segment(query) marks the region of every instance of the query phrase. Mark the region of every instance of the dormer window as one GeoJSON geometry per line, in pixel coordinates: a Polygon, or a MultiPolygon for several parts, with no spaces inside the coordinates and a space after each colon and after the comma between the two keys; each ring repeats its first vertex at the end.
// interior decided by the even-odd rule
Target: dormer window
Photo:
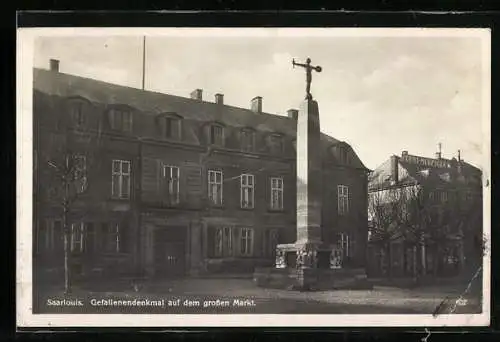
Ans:
{"type": "Polygon", "coordinates": [[[72,119],[75,125],[78,126],[84,126],[86,123],[86,114],[84,110],[84,104],[83,102],[79,100],[74,100],[76,101],[72,101],[70,106],[72,119]]]}
{"type": "Polygon", "coordinates": [[[167,114],[159,117],[158,123],[159,123],[160,133],[163,139],[180,140],[181,138],[181,118],[174,114],[167,114]]]}
{"type": "Polygon", "coordinates": [[[109,112],[109,117],[111,129],[120,131],[129,132],[132,130],[132,113],[130,109],[122,108],[112,108],[109,112]]]}
{"type": "Polygon", "coordinates": [[[255,135],[253,130],[248,128],[246,129],[242,129],[241,132],[241,146],[243,151],[249,152],[253,152],[255,147],[255,135]]]}
{"type": "Polygon", "coordinates": [[[218,124],[213,124],[210,126],[209,133],[209,141],[211,145],[222,146],[224,145],[224,127],[218,124]]]}
{"type": "Polygon", "coordinates": [[[351,160],[351,158],[348,147],[342,144],[334,147],[333,146],[332,150],[336,158],[341,165],[346,165],[350,164],[351,160]]]}
{"type": "Polygon", "coordinates": [[[283,137],[279,134],[271,134],[269,138],[270,151],[274,154],[282,154],[284,149],[283,137]]]}

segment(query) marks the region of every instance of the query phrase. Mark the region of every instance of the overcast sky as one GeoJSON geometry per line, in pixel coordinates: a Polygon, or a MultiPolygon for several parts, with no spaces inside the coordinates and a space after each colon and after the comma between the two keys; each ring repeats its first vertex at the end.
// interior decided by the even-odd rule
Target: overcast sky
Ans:
{"type": "MultiPolygon", "coordinates": [[[[253,97],[263,96],[263,111],[285,116],[288,108],[297,108],[305,95],[305,74],[303,69],[292,69],[292,57],[301,62],[310,56],[314,65],[320,65],[324,70],[320,73],[314,73],[311,92],[319,105],[322,131],[351,144],[367,167],[373,169],[392,155],[407,149],[411,154],[433,157],[441,141],[445,159],[455,156],[459,148],[464,159],[478,166],[482,165],[481,81],[481,40],[475,37],[231,37],[148,37],[146,41],[146,89],[187,97],[194,88],[202,88],[205,101],[214,101],[214,93],[223,93],[225,104],[248,108],[253,97]]],[[[48,68],[50,58],[59,59],[62,72],[140,88],[142,80],[142,37],[82,37],[72,36],[37,38],[35,45],[35,67],[48,68]]]]}

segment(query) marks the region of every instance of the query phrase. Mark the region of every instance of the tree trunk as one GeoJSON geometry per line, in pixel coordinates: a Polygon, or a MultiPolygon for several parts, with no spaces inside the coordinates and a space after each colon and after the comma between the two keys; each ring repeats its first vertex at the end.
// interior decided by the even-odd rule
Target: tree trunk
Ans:
{"type": "Polygon", "coordinates": [[[421,246],[421,265],[422,275],[425,276],[426,274],[426,248],[425,243],[422,243],[421,246]]]}
{"type": "Polygon", "coordinates": [[[388,278],[391,279],[392,277],[392,251],[391,244],[390,241],[386,248],[387,250],[387,254],[386,252],[387,257],[387,261],[388,267],[387,272],[388,270],[388,278]]]}
{"type": "Polygon", "coordinates": [[[417,279],[417,247],[415,246],[413,246],[413,255],[412,259],[413,273],[413,278],[415,282],[417,279]]]}
{"type": "Polygon", "coordinates": [[[65,195],[63,207],[63,219],[64,241],[64,281],[65,293],[68,294],[71,292],[71,284],[70,263],[70,249],[69,242],[70,232],[70,228],[68,224],[68,216],[69,208],[68,206],[69,186],[66,181],[65,186],[65,195]]]}

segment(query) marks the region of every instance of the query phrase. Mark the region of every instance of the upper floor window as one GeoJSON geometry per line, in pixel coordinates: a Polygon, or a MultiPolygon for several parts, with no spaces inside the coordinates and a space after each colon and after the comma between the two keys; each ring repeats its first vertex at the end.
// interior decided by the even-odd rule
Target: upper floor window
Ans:
{"type": "Polygon", "coordinates": [[[131,168],[130,161],[122,160],[112,160],[112,197],[119,199],[130,199],[130,190],[131,168]]]}
{"type": "Polygon", "coordinates": [[[243,129],[241,132],[241,138],[242,150],[248,152],[250,152],[254,151],[255,147],[255,134],[253,130],[249,129],[243,129]]]}
{"type": "Polygon", "coordinates": [[[117,108],[112,108],[109,112],[109,117],[111,129],[118,130],[126,132],[130,132],[132,129],[132,114],[131,110],[127,109],[117,108]]]}
{"type": "Polygon", "coordinates": [[[222,171],[210,170],[208,172],[208,195],[210,203],[214,205],[222,205],[223,198],[222,194],[223,188],[223,175],[222,171]]]}
{"type": "Polygon", "coordinates": [[[232,227],[217,227],[215,231],[215,256],[219,257],[228,256],[233,256],[232,231],[232,227]]]}
{"type": "Polygon", "coordinates": [[[241,179],[240,200],[241,208],[245,208],[250,209],[254,207],[254,176],[250,174],[242,174],[240,178],[241,179]]]}
{"type": "Polygon", "coordinates": [[[78,154],[73,156],[73,175],[74,179],[73,180],[76,187],[77,193],[82,193],[86,190],[87,186],[87,169],[86,156],[78,154]]]}
{"type": "Polygon", "coordinates": [[[283,178],[281,177],[271,177],[270,181],[271,193],[270,204],[270,208],[273,210],[282,210],[283,208],[283,178]]]}
{"type": "Polygon", "coordinates": [[[75,100],[70,103],[71,113],[72,119],[75,125],[80,126],[81,126],[85,125],[87,120],[85,111],[84,110],[84,102],[77,100],[75,100]]]}
{"type": "Polygon", "coordinates": [[[224,127],[220,125],[216,124],[212,124],[210,127],[209,134],[209,141],[211,145],[222,146],[224,146],[224,127]]]}
{"type": "Polygon", "coordinates": [[[253,229],[249,228],[241,228],[240,233],[240,254],[243,256],[249,256],[253,255],[253,229]]]}
{"type": "Polygon", "coordinates": [[[172,166],[164,166],[163,171],[163,175],[165,180],[166,186],[166,191],[168,199],[169,204],[178,204],[180,200],[180,187],[179,183],[180,175],[180,171],[178,167],[172,166]]]}
{"type": "Polygon", "coordinates": [[[273,134],[269,136],[269,141],[271,153],[275,154],[279,154],[283,153],[284,149],[284,145],[283,136],[279,134],[273,134]]]}
{"type": "Polygon", "coordinates": [[[161,133],[162,137],[166,139],[179,140],[181,139],[181,118],[177,116],[173,115],[162,115],[159,119],[159,126],[161,133]]]}
{"type": "Polygon", "coordinates": [[[349,211],[349,190],[348,186],[343,185],[339,185],[337,186],[338,192],[338,211],[339,215],[346,215],[349,211]]]}

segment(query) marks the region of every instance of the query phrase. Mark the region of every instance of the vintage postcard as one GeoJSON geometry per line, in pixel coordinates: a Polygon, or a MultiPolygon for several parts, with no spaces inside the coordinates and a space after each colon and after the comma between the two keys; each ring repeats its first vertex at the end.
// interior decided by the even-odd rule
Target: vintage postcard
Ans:
{"type": "Polygon", "coordinates": [[[356,326],[487,326],[490,320],[490,33],[489,29],[355,28],[292,29],[288,28],[34,28],[18,30],[17,66],[17,327],[274,326],[317,327],[356,326]]]}

